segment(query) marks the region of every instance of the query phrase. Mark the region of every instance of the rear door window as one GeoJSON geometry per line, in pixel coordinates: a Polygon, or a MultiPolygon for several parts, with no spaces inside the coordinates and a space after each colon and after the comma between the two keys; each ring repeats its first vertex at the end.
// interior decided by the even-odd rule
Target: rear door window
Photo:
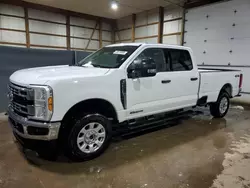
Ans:
{"type": "Polygon", "coordinates": [[[171,71],[189,71],[193,69],[192,59],[191,58],[190,54],[187,50],[171,49],[166,49],[164,50],[165,54],[166,64],[170,64],[170,67],[171,71]]]}

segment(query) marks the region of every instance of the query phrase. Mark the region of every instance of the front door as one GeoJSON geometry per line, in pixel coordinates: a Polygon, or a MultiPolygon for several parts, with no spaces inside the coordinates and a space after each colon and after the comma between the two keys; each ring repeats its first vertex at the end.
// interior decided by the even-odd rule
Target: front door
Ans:
{"type": "Polygon", "coordinates": [[[141,52],[135,60],[129,65],[128,70],[128,74],[133,64],[145,58],[150,58],[154,60],[156,64],[157,73],[153,76],[146,77],[140,76],[136,78],[127,78],[126,82],[127,84],[127,114],[128,118],[134,118],[153,114],[158,112],[162,110],[162,103],[165,97],[166,93],[162,93],[162,80],[164,76],[162,70],[166,69],[165,68],[165,58],[163,50],[158,48],[147,48],[141,52]]]}

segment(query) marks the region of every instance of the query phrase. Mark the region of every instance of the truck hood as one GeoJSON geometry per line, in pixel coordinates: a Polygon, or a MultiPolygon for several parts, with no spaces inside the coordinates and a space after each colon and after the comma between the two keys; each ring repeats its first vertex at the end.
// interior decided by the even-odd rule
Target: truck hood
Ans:
{"type": "Polygon", "coordinates": [[[100,76],[105,74],[110,70],[108,69],[100,68],[84,67],[74,66],[64,65],[62,66],[53,66],[34,68],[25,69],[14,72],[10,77],[10,81],[16,84],[24,85],[35,84],[44,84],[48,81],[52,80],[56,80],[73,79],[87,77],[100,76]]]}

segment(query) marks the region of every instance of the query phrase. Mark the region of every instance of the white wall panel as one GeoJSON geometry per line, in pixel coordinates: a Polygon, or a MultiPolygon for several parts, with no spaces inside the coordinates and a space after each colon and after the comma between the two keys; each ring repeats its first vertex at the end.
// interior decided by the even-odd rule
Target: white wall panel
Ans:
{"type": "MultiPolygon", "coordinates": [[[[93,29],[82,28],[73,26],[71,26],[70,29],[71,29],[70,32],[71,36],[80,37],[86,38],[90,38],[93,31],[93,29]]],[[[92,38],[94,39],[98,39],[99,37],[99,30],[95,30],[95,31],[92,38]]]]}
{"type": "MultiPolygon", "coordinates": [[[[74,48],[86,48],[87,45],[89,40],[81,39],[77,39],[71,38],[71,47],[74,48]]],[[[99,47],[99,41],[91,41],[89,44],[88,49],[98,49],[99,47]]]]}
{"type": "Polygon", "coordinates": [[[66,25],[56,24],[43,22],[31,20],[29,20],[29,25],[30,31],[46,33],[57,34],[66,35],[66,25]]]}
{"type": "Polygon", "coordinates": [[[143,27],[140,27],[135,29],[135,36],[136,38],[141,37],[148,36],[148,33],[147,26],[143,27]]]}
{"type": "Polygon", "coordinates": [[[181,41],[181,35],[172,35],[170,36],[163,36],[163,43],[165,44],[180,45],[181,41]]]}
{"type": "Polygon", "coordinates": [[[146,11],[136,14],[136,18],[135,25],[137,26],[147,24],[148,18],[147,20],[147,16],[148,16],[146,11]]]}
{"type": "Polygon", "coordinates": [[[88,49],[99,49],[99,41],[92,41],[94,40],[90,41],[88,49]]]}
{"type": "Polygon", "coordinates": [[[19,18],[4,16],[0,16],[0,28],[4,28],[13,29],[25,30],[25,20],[23,18],[19,18]]]}
{"type": "Polygon", "coordinates": [[[102,29],[111,31],[112,29],[111,24],[104,22],[102,22],[102,29]]]}
{"type": "Polygon", "coordinates": [[[119,40],[118,33],[120,32],[115,32],[115,43],[119,40]]]}
{"type": "MultiPolygon", "coordinates": [[[[75,25],[88,27],[95,28],[96,22],[95,20],[90,20],[82,18],[74,17],[70,17],[70,24],[75,25]]],[[[96,27],[99,28],[99,26],[96,27]]]]}
{"type": "Polygon", "coordinates": [[[151,25],[147,26],[148,36],[157,35],[158,35],[158,24],[153,24],[155,25],[151,25]]]}
{"type": "Polygon", "coordinates": [[[182,17],[182,9],[178,8],[178,9],[174,7],[165,7],[164,10],[164,20],[169,20],[182,17]]]}
{"type": "Polygon", "coordinates": [[[79,39],[71,38],[71,48],[85,48],[88,42],[88,40],[83,39],[79,39]]]}
{"type": "Polygon", "coordinates": [[[26,43],[26,34],[23,32],[10,31],[0,30],[0,41],[5,42],[21,43],[26,43]]]}
{"type": "Polygon", "coordinates": [[[155,25],[151,25],[143,27],[135,28],[135,36],[136,38],[141,37],[147,36],[158,35],[158,24],[153,24],[155,25]]]}
{"type": "MultiPolygon", "coordinates": [[[[147,11],[144,11],[140,13],[136,14],[135,25],[135,26],[139,26],[157,22],[159,21],[159,17],[158,8],[147,11]]],[[[136,27],[135,30],[135,38],[145,37],[150,36],[158,35],[158,24],[153,24],[155,25],[151,25],[140,27],[136,27]]],[[[131,28],[132,26],[132,16],[128,16],[130,17],[127,17],[117,20],[118,28],[120,29],[127,28],[131,28]]],[[[119,37],[120,35],[121,40],[127,39],[131,39],[132,37],[132,30],[130,29],[127,30],[119,32],[119,37]]],[[[118,40],[118,36],[116,34],[116,41],[118,40]]],[[[152,39],[146,39],[146,41],[150,41],[152,39]]],[[[152,41],[155,42],[155,40],[152,41]]]]}
{"type": "Polygon", "coordinates": [[[32,18],[45,20],[57,22],[64,23],[66,23],[66,16],[59,14],[43,11],[32,9],[28,9],[28,12],[29,18],[32,18]]]}
{"type": "Polygon", "coordinates": [[[232,29],[227,31],[225,31],[229,33],[230,30],[230,35],[230,36],[227,37],[232,37],[232,35],[234,39],[248,39],[250,36],[249,32],[250,30],[250,18],[247,23],[246,21],[243,25],[243,22],[242,24],[238,24],[238,23],[237,21],[237,26],[234,28],[232,29]]]}
{"type": "MultiPolygon", "coordinates": [[[[131,39],[132,35],[131,37],[131,29],[126,30],[120,31],[119,32],[120,40],[129,39],[131,39]]],[[[118,35],[116,35],[116,40],[118,40],[118,35]]]]}
{"type": "Polygon", "coordinates": [[[152,38],[142,39],[136,39],[135,42],[142,43],[152,43],[153,44],[158,42],[158,38],[156,37],[152,38]]]}
{"type": "Polygon", "coordinates": [[[13,15],[20,16],[24,17],[24,9],[22,7],[16,6],[5,4],[0,4],[0,13],[4,14],[13,15]]]}
{"type": "Polygon", "coordinates": [[[148,12],[147,20],[148,18],[148,23],[152,23],[160,21],[159,20],[159,12],[158,8],[150,10],[148,12]]]}
{"type": "MultiPolygon", "coordinates": [[[[98,39],[99,41],[99,30],[96,29],[93,34],[92,39],[98,39]]],[[[92,29],[91,33],[91,35],[93,31],[92,29]]],[[[89,36],[89,38],[90,38],[90,37],[89,36]]]]}
{"type": "Polygon", "coordinates": [[[144,11],[140,13],[136,14],[136,18],[135,25],[138,26],[152,23],[160,21],[159,20],[159,16],[158,9],[151,9],[153,10],[145,11],[144,11]]]}
{"type": "Polygon", "coordinates": [[[172,33],[181,32],[182,30],[182,21],[180,20],[175,20],[177,21],[165,22],[163,28],[164,26],[163,30],[163,34],[167,34],[172,33]]]}
{"type": "Polygon", "coordinates": [[[119,30],[120,29],[131,28],[132,26],[132,16],[128,16],[117,20],[117,25],[119,30]]]}
{"type": "Polygon", "coordinates": [[[103,47],[109,45],[113,43],[109,42],[102,42],[102,45],[103,47]]]}
{"type": "MultiPolygon", "coordinates": [[[[163,34],[169,34],[173,33],[182,32],[182,19],[179,20],[164,22],[163,27],[163,34]]],[[[164,21],[170,20],[182,17],[183,11],[181,8],[177,8],[172,6],[169,6],[164,8],[164,21]]],[[[181,35],[172,35],[168,36],[163,36],[163,43],[166,44],[181,45],[181,35]]]]}
{"type": "Polygon", "coordinates": [[[110,40],[111,41],[112,36],[111,32],[103,31],[102,32],[102,39],[105,40],[110,40]]]}
{"type": "MultiPolygon", "coordinates": [[[[250,67],[249,55],[250,57],[250,37],[248,38],[244,38],[231,40],[230,43],[231,43],[229,51],[232,50],[232,53],[230,53],[230,61],[232,65],[249,65],[250,67]]],[[[248,30],[249,31],[250,33],[250,30],[248,30]]],[[[249,81],[250,82],[250,78],[249,81]]],[[[250,83],[248,84],[250,85],[250,83]]]]}
{"type": "Polygon", "coordinates": [[[230,39],[233,35],[233,31],[228,28],[217,28],[219,29],[213,28],[208,29],[210,30],[204,30],[206,29],[200,30],[198,31],[199,35],[197,35],[197,31],[193,30],[190,30],[186,29],[186,39],[185,37],[186,42],[193,41],[199,41],[199,42],[207,40],[206,41],[208,42],[222,40],[220,41],[225,41],[230,39]]]}
{"type": "Polygon", "coordinates": [[[66,47],[66,37],[62,37],[50,36],[35,34],[30,34],[30,42],[31,44],[40,45],[57,46],[61,46],[66,47]]]}

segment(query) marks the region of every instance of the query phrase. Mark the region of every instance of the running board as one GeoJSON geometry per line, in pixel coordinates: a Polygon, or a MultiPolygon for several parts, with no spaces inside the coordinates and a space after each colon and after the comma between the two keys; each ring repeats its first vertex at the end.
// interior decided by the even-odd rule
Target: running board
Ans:
{"type": "Polygon", "coordinates": [[[142,118],[130,120],[113,126],[113,135],[125,135],[130,134],[134,132],[144,131],[145,130],[163,126],[164,125],[166,125],[172,121],[175,121],[184,117],[188,117],[190,115],[194,114],[194,111],[190,110],[186,110],[188,111],[178,111],[174,113],[168,113],[160,114],[152,116],[147,116],[142,118]]]}

